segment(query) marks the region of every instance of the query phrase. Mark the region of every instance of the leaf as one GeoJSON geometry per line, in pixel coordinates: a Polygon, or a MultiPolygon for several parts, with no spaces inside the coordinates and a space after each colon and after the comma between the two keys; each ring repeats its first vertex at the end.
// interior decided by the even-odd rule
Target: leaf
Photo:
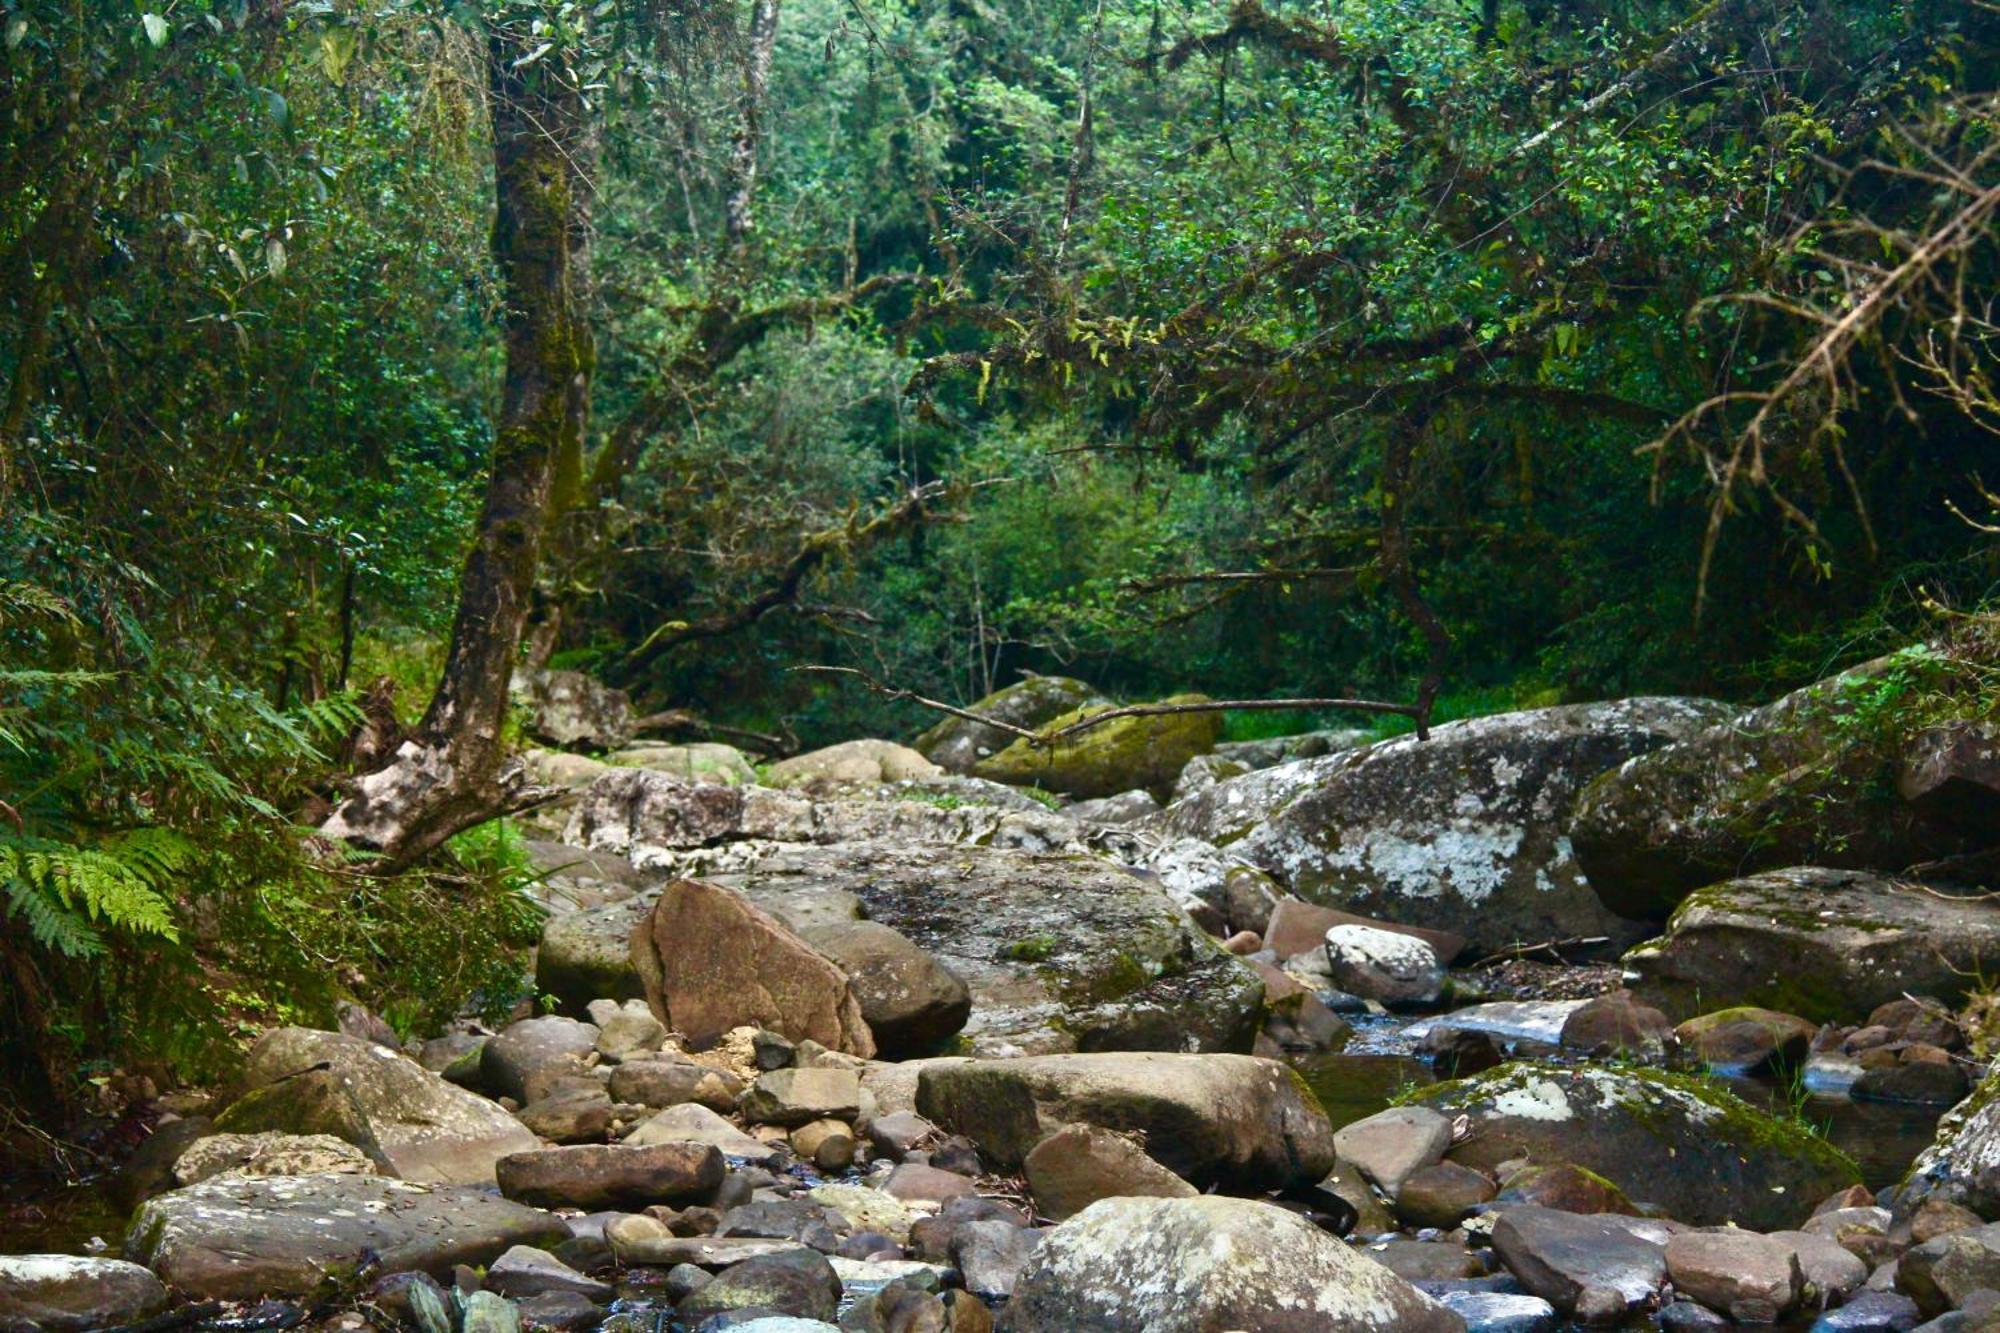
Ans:
{"type": "Polygon", "coordinates": [[[165,19],[160,15],[148,12],[141,16],[142,27],[152,46],[156,48],[163,47],[169,37],[169,28],[165,19]]]}
{"type": "Polygon", "coordinates": [[[336,86],[344,86],[347,70],[358,50],[359,38],[354,28],[339,27],[330,29],[322,34],[320,40],[320,63],[327,78],[336,86]]]}
{"type": "Polygon", "coordinates": [[[27,18],[15,14],[8,22],[5,31],[5,45],[8,50],[16,49],[24,39],[29,27],[27,18]]]}
{"type": "Polygon", "coordinates": [[[282,277],[287,267],[287,255],[285,245],[281,239],[275,236],[267,239],[264,248],[264,255],[267,268],[273,277],[282,277]]]}
{"type": "Polygon", "coordinates": [[[551,42],[543,42],[532,51],[512,63],[512,68],[519,69],[535,63],[544,57],[555,45],[551,42]]]}

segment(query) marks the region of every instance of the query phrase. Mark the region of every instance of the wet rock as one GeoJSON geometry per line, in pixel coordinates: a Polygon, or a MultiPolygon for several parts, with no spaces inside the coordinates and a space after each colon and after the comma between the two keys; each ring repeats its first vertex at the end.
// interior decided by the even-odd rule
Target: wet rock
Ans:
{"type": "Polygon", "coordinates": [[[1130,1137],[1088,1125],[1070,1125],[1046,1138],[1025,1156],[1024,1171],[1039,1213],[1060,1223],[1098,1200],[1113,1197],[1190,1197],[1197,1193],[1193,1186],[1146,1155],[1144,1149],[1130,1137]]]}
{"type": "Polygon", "coordinates": [[[390,1049],[342,1034],[287,1027],[266,1032],[246,1055],[241,1083],[245,1090],[216,1120],[216,1130],[228,1133],[326,1134],[353,1144],[386,1172],[408,1180],[442,1183],[491,1183],[495,1161],[504,1154],[536,1146],[533,1134],[494,1103],[457,1087],[390,1049]]]}
{"type": "Polygon", "coordinates": [[[179,1185],[192,1185],[228,1171],[252,1176],[378,1173],[377,1164],[352,1144],[327,1134],[295,1135],[276,1133],[240,1134],[223,1133],[206,1136],[189,1145],[174,1161],[172,1176],[179,1185]]]}
{"type": "Polygon", "coordinates": [[[1449,1117],[1466,1116],[1470,1135],[1449,1154],[1453,1159],[1488,1171],[1513,1158],[1541,1164],[1569,1163],[1598,1173],[1639,1203],[1656,1205],[1676,1219],[1700,1226],[1732,1222],[1752,1228],[1784,1228],[1802,1221],[1815,1202],[1859,1177],[1853,1162],[1825,1141],[1797,1126],[1783,1123],[1698,1080],[1644,1070],[1569,1069],[1516,1062],[1462,1082],[1438,1085],[1419,1094],[1419,1102],[1449,1117]]]}
{"type": "Polygon", "coordinates": [[[562,1219],[470,1186],[427,1185],[381,1177],[324,1175],[249,1179],[225,1176],[159,1196],[141,1207],[125,1239],[125,1258],[144,1264],[189,1298],[233,1300],[311,1294],[325,1279],[352,1273],[364,1255],[372,1253],[385,1271],[414,1270],[447,1277],[455,1264],[484,1265],[514,1245],[546,1247],[567,1239],[569,1231],[562,1219]]]}
{"type": "Polygon", "coordinates": [[[1107,1199],[1048,1232],[1015,1288],[1007,1319],[1012,1333],[1069,1333],[1083,1328],[1105,1333],[1204,1333],[1208,1330],[1239,1329],[1276,1333],[1461,1333],[1463,1320],[1293,1213],[1254,1201],[1218,1196],[1187,1199],[1107,1199]]]}
{"type": "Polygon", "coordinates": [[[1943,1107],[1957,1104],[1969,1091],[1969,1080],[1961,1067],[1954,1063],[1918,1060],[1865,1070],[1849,1089],[1851,1099],[1866,1101],[1871,1100],[1943,1107]]]}
{"type": "Polygon", "coordinates": [[[1903,1188],[1903,1206],[1910,1208],[1932,1198],[1966,1207],[1984,1217],[2000,1216],[2000,1073],[1989,1073],[1967,1098],[1945,1114],[1939,1122],[1934,1142],[1916,1157],[1903,1188]]]}
{"type": "Polygon", "coordinates": [[[771,764],[765,775],[766,784],[776,789],[799,788],[826,789],[845,786],[870,785],[936,777],[944,770],[916,751],[894,742],[876,739],[860,739],[843,742],[771,764]]]}
{"type": "Polygon", "coordinates": [[[168,1293],[158,1278],[142,1266],[118,1260],[56,1255],[0,1255],[0,1328],[44,1330],[48,1333],[77,1333],[137,1323],[159,1312],[168,1302],[168,1293]]]}
{"type": "Polygon", "coordinates": [[[895,1060],[934,1054],[963,1028],[973,1006],[967,983],[903,935],[878,921],[858,921],[816,927],[802,931],[803,937],[845,971],[882,1059],[895,1060]]]}
{"type": "MultiPolygon", "coordinates": [[[[1033,744],[1022,738],[1013,739],[1006,748],[974,765],[974,775],[1017,786],[1031,786],[1080,798],[1105,797],[1137,787],[1165,796],[1189,760],[1212,749],[1222,733],[1222,714],[1215,712],[1187,713],[1120,717],[1055,744],[1033,744]]],[[[1049,720],[1039,730],[1044,734],[1055,732],[1103,709],[1103,705],[1087,705],[1049,720]]],[[[1204,702],[1205,695],[1177,695],[1160,702],[1170,705],[1204,702]]]]}
{"type": "Polygon", "coordinates": [[[1368,926],[1338,925],[1328,930],[1323,940],[1331,979],[1335,987],[1347,993],[1393,1005],[1419,1005],[1434,1002],[1442,990],[1446,970],[1430,944],[1410,936],[1368,926]]]}
{"type": "Polygon", "coordinates": [[[484,1281],[486,1288],[501,1295],[516,1299],[556,1292],[575,1294],[593,1302],[609,1302],[615,1293],[612,1286],[581,1274],[543,1249],[518,1244],[509,1248],[489,1265],[484,1281]]]}
{"type": "Polygon", "coordinates": [[[481,1081],[488,1092],[527,1104],[546,1095],[557,1081],[586,1073],[585,1058],[594,1052],[599,1035],[596,1025],[550,1014],[513,1023],[485,1043],[481,1056],[481,1081]]]}
{"type": "Polygon", "coordinates": [[[1690,1019],[1674,1030],[1681,1045],[1703,1064],[1718,1071],[1743,1074],[1762,1073],[1780,1069],[1796,1069],[1804,1064],[1818,1026],[1795,1016],[1752,1006],[1740,1006],[1690,1019]]]}
{"type": "Polygon", "coordinates": [[[587,1297],[575,1292],[557,1290],[519,1299],[515,1304],[523,1328],[530,1330],[553,1330],[559,1333],[575,1333],[598,1328],[603,1322],[605,1312],[587,1297]]]}
{"type": "Polygon", "coordinates": [[[831,1118],[850,1120],[858,1114],[861,1094],[860,1078],[854,1070],[828,1067],[778,1069],[760,1075],[740,1099],[743,1116],[753,1123],[796,1127],[814,1120],[831,1118]]]}
{"type": "Polygon", "coordinates": [[[624,691],[610,688],[582,672],[563,670],[543,670],[516,677],[513,691],[527,703],[525,730],[537,739],[563,748],[608,749],[622,744],[630,735],[632,711],[629,697],[624,691]]]}
{"type": "Polygon", "coordinates": [[[540,1206],[567,1206],[587,1209],[703,1201],[713,1196],[726,1170],[721,1153],[711,1145],[678,1142],[636,1147],[629,1143],[614,1145],[584,1145],[543,1149],[509,1155],[498,1162],[498,1184],[504,1196],[540,1206]]]}
{"type": "Polygon", "coordinates": [[[1825,1312],[1812,1325],[1808,1333],[1910,1333],[1923,1319],[1914,1301],[1897,1292],[1866,1291],[1843,1307],[1825,1312]]]}
{"type": "Polygon", "coordinates": [[[1493,1246],[1500,1259],[1529,1292],[1585,1323],[1614,1323],[1627,1312],[1653,1301],[1666,1279],[1666,1229],[1655,1224],[1608,1214],[1584,1216],[1531,1206],[1506,1209],[1493,1224],[1493,1246]]]}
{"type": "Polygon", "coordinates": [[[1913,1299],[1927,1317],[1935,1317],[1948,1310],[1961,1307],[1972,1293],[1983,1290],[2000,1290],[2000,1223],[1951,1233],[1916,1246],[1903,1254],[1897,1265],[1896,1288],[1913,1299]]]}
{"type": "Polygon", "coordinates": [[[1277,1062],[1236,1055],[1183,1055],[1135,1052],[1037,1057],[928,1066],[919,1077],[917,1109],[941,1128],[968,1135],[999,1170],[1016,1170],[1040,1141],[1067,1125],[1081,1124],[1142,1134],[1150,1156],[1199,1188],[1214,1183],[1256,1189],[1310,1184],[1326,1174],[1334,1162],[1333,1134],[1322,1109],[1293,1073],[1277,1062]]]}
{"type": "MultiPolygon", "coordinates": [[[[1093,688],[1078,680],[1053,676],[1032,676],[984,697],[968,707],[968,712],[1019,728],[1034,729],[1076,708],[1105,703],[1093,688]]],[[[998,753],[1018,739],[1012,732],[967,718],[948,716],[916,739],[912,746],[929,760],[951,773],[970,774],[982,760],[998,753]]]]}
{"type": "Polygon", "coordinates": [[[632,955],[652,1007],[690,1040],[707,1040],[740,1026],[763,1027],[863,1057],[874,1055],[874,1042],[847,977],[840,967],[766,912],[726,888],[682,878],[668,885],[632,940],[632,955]]]}
{"type": "Polygon", "coordinates": [[[1595,1055],[1624,1054],[1659,1059],[1673,1031],[1664,1012],[1637,1002],[1628,991],[1618,991],[1585,1001],[1564,1019],[1559,1042],[1565,1048],[1595,1055]]]}
{"type": "Polygon", "coordinates": [[[1662,1333],[1717,1333],[1734,1327],[1733,1321],[1692,1300],[1675,1300],[1660,1311],[1657,1322],[1662,1333]]]}
{"type": "Polygon", "coordinates": [[[1450,1120],[1427,1107],[1392,1107],[1344,1127],[1334,1134],[1333,1147],[1340,1160],[1351,1164],[1373,1185],[1394,1201],[1409,1176],[1440,1161],[1453,1140],[1450,1120]]]}
{"type": "Polygon", "coordinates": [[[1783,1242],[1751,1232],[1727,1229],[1715,1231],[1677,1233],[1669,1239],[1665,1251],[1668,1274],[1679,1294],[1721,1312],[1740,1323],[1772,1323],[1798,1303],[1804,1282],[1796,1250],[1783,1242]]]}
{"type": "Polygon", "coordinates": [[[2000,910],[1988,902],[1953,901],[1947,888],[1924,886],[1857,871],[1794,867],[1712,884],[1690,894],[1671,918],[1666,935],[1629,951],[1624,960],[1636,995],[1679,1019],[1722,1003],[1764,1006],[1814,1022],[1853,1021],[1908,991],[1962,997],[1979,959],[2000,953],[2000,910]]]}
{"type": "Polygon", "coordinates": [[[610,1095],[620,1102],[656,1107],[672,1107],[692,1102],[719,1112],[733,1111],[747,1084],[733,1073],[684,1059],[664,1057],[625,1062],[611,1072],[608,1086],[610,1095]]]}
{"type": "Polygon", "coordinates": [[[1466,933],[1472,946],[1487,952],[1527,941],[1607,936],[1618,942],[1636,939],[1638,928],[1608,911],[1587,886],[1566,839],[1573,798],[1587,781],[1631,756],[1691,735],[1728,712],[1720,706],[1689,700],[1637,699],[1494,716],[1434,728],[1428,741],[1404,737],[1321,758],[1256,772],[1215,785],[1167,812],[1167,831],[1205,839],[1272,873],[1296,896],[1380,918],[1466,933]]]}
{"type": "Polygon", "coordinates": [[[1435,1293],[1437,1301],[1465,1321],[1468,1333],[1558,1333],[1560,1322],[1556,1310],[1546,1301],[1532,1295],[1475,1291],[1447,1291],[1435,1293]]]}
{"type": "Polygon", "coordinates": [[[1483,1265],[1465,1246],[1448,1240],[1428,1241],[1402,1236],[1390,1236],[1369,1244],[1360,1252],[1394,1274],[1413,1284],[1468,1280],[1483,1271],[1483,1265]]]}
{"type": "Polygon", "coordinates": [[[809,1249],[799,1248],[790,1251],[744,1260],[725,1269],[711,1281],[684,1299],[675,1310],[680,1320],[691,1326],[712,1316],[734,1310],[754,1308],[830,1323],[837,1317],[841,1283],[825,1257],[809,1249]]]}
{"type": "Polygon", "coordinates": [[[1414,1047],[1414,1053],[1429,1062],[1441,1078],[1463,1078],[1497,1066],[1503,1062],[1503,1056],[1491,1036],[1482,1032],[1446,1026],[1430,1027],[1414,1047]]]}
{"type": "Polygon", "coordinates": [[[1451,1229],[1498,1193],[1493,1180],[1483,1173],[1454,1162],[1439,1162],[1411,1173],[1395,1194],[1396,1212],[1411,1226],[1451,1229]]]}

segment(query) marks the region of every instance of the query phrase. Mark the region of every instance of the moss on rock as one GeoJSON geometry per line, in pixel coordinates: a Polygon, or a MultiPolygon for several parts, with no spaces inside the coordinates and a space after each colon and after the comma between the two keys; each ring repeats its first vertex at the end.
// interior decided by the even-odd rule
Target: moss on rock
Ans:
{"type": "MultiPolygon", "coordinates": [[[[1056,743],[1020,739],[974,766],[974,775],[1018,786],[1034,786],[1080,798],[1108,796],[1141,787],[1164,799],[1189,759],[1212,750],[1222,734],[1222,715],[1216,711],[1121,717],[1056,743]]],[[[1112,706],[1099,704],[1077,708],[1058,716],[1041,729],[1041,736],[1053,735],[1112,706]]],[[[1206,696],[1186,693],[1159,702],[1170,705],[1208,702],[1206,696]]]]}

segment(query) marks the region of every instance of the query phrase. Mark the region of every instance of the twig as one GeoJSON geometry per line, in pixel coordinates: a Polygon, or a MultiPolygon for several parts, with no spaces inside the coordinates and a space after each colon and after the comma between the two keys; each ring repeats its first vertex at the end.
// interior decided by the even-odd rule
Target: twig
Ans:
{"type": "Polygon", "coordinates": [[[1576,948],[1606,944],[1610,942],[1610,937],[1598,936],[1594,937],[1575,937],[1547,942],[1516,945],[1482,957],[1467,965],[1468,970],[1479,968],[1495,963],[1524,959],[1535,953],[1546,952],[1560,963],[1567,963],[1559,951],[1564,948],[1576,948]]]}

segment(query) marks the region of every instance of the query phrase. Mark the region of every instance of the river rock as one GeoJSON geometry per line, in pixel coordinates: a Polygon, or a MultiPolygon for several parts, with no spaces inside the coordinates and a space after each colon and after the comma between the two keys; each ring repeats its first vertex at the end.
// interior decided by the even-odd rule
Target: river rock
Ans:
{"type": "Polygon", "coordinates": [[[231,1171],[253,1176],[336,1174],[377,1174],[378,1164],[351,1143],[328,1134],[298,1135],[266,1132],[254,1134],[211,1134],[191,1143],[175,1160],[172,1170],[174,1180],[183,1187],[231,1171]]]}
{"type": "Polygon", "coordinates": [[[525,729],[535,738],[562,748],[613,749],[629,738],[632,722],[631,698],[623,691],[605,686],[585,673],[568,670],[543,670],[516,677],[512,690],[527,703],[525,729]]]}
{"type": "MultiPolygon", "coordinates": [[[[1036,787],[1080,798],[1104,797],[1141,787],[1161,797],[1169,793],[1187,761],[1212,749],[1222,733],[1222,715],[1218,712],[1123,716],[1079,733],[1057,744],[1039,744],[1017,737],[1006,748],[974,765],[974,775],[1016,786],[1036,787]]],[[[1105,710],[1105,705],[1087,705],[1051,719],[1040,729],[1043,734],[1053,733],[1105,710]]],[[[1205,702],[1205,696],[1189,694],[1159,701],[1167,706],[1205,702]]]]}
{"type": "Polygon", "coordinates": [[[1006,1320],[1011,1333],[1200,1333],[1234,1328],[1269,1333],[1464,1333],[1463,1320],[1292,1212],[1256,1201],[1220,1196],[1173,1199],[1116,1198],[1100,1201],[1047,1233],[1014,1289],[1006,1320]]]}
{"type": "Polygon", "coordinates": [[[1927,1318],[1961,1306],[1974,1291],[2000,1290],[2000,1222],[1936,1237],[1905,1252],[1896,1265],[1896,1288],[1914,1299],[1927,1318]]]}
{"type": "Polygon", "coordinates": [[[1650,1304],[1666,1281],[1666,1228],[1657,1223],[1607,1214],[1577,1215],[1535,1206],[1512,1207],[1500,1213],[1492,1228],[1493,1249],[1526,1290],[1585,1323],[1615,1323],[1630,1310],[1650,1304]]]}
{"type": "Polygon", "coordinates": [[[1439,1302],[1465,1321],[1469,1333],[1557,1333],[1561,1323],[1554,1307],[1539,1297],[1518,1293],[1447,1289],[1433,1293],[1439,1302]]]}
{"type": "Polygon", "coordinates": [[[1148,1156],[1141,1145],[1130,1137],[1087,1124],[1066,1126],[1043,1140],[1024,1158],[1024,1173],[1040,1214],[1060,1223],[1101,1199],[1116,1197],[1191,1197],[1197,1193],[1193,1186],[1148,1156]]]}
{"type": "Polygon", "coordinates": [[[642,1000],[618,1000],[605,998],[594,1000],[587,1006],[591,1021],[599,1029],[594,1049],[606,1060],[616,1062],[651,1055],[661,1049],[668,1035],[666,1028],[642,1000]]]}
{"type": "Polygon", "coordinates": [[[500,1159],[497,1166],[498,1185],[505,1197],[544,1207],[568,1206],[587,1210],[653,1204],[707,1202],[721,1183],[725,1170],[722,1154],[712,1146],[687,1142],[637,1146],[628,1142],[614,1145],[577,1145],[514,1153],[500,1159]]]}
{"type": "Polygon", "coordinates": [[[734,1263],[681,1302],[675,1313],[690,1328],[711,1316],[736,1310],[753,1308],[831,1323],[837,1316],[842,1283],[826,1258],[809,1248],[801,1247],[734,1263]]]}
{"type": "Polygon", "coordinates": [[[1982,960],[2000,954],[2000,907],[1988,901],[1952,900],[1947,890],[1851,870],[1789,867],[1698,888],[1676,910],[1663,937],[1634,948],[1624,959],[1634,994],[1681,1020],[1719,1005],[1757,1005],[1816,1022],[1854,1022],[1907,992],[1956,999],[1965,995],[1982,960]]]}
{"type": "Polygon", "coordinates": [[[487,1289],[511,1298],[527,1298],[554,1292],[564,1292],[581,1296],[592,1302],[609,1302],[615,1294],[615,1288],[575,1270],[545,1250],[519,1244],[510,1248],[489,1265],[484,1283],[487,1289]]]}
{"type": "Polygon", "coordinates": [[[1187,762],[1174,782],[1170,796],[1170,802],[1182,801],[1220,781],[1239,776],[1251,770],[1251,765],[1212,753],[1196,754],[1187,762]]]}
{"type": "Polygon", "coordinates": [[[1464,933],[1481,952],[1524,943],[1603,935],[1621,943],[1636,939],[1641,928],[1611,913],[1590,890],[1569,850],[1569,808],[1585,782],[1628,758],[1685,737],[1728,714],[1724,706],[1685,699],[1632,699],[1500,715],[1437,726],[1426,741],[1407,736],[1222,782],[1168,810],[1167,831],[1202,838],[1271,873],[1295,896],[1386,920],[1464,933]]]}
{"type": "Polygon", "coordinates": [[[1697,1225],[1737,1224],[1755,1229],[1782,1229],[1803,1221],[1817,1201],[1859,1179],[1854,1163],[1825,1141],[1795,1124],[1781,1122],[1698,1080],[1651,1071],[1569,1068],[1513,1063],[1469,1079],[1421,1090],[1418,1101],[1450,1118],[1467,1117],[1470,1134],[1448,1154],[1454,1160],[1490,1172],[1506,1161],[1524,1159],[1537,1164],[1569,1163],[1598,1173],[1641,1204],[1655,1204],[1675,1219],[1697,1225]]]}
{"type": "Polygon", "coordinates": [[[753,784],[757,779],[755,768],[737,747],[717,742],[696,742],[687,744],[631,746],[614,752],[606,757],[613,766],[640,768],[665,774],[695,784],[737,786],[753,784]]]}
{"type": "Polygon", "coordinates": [[[1447,1230],[1456,1226],[1481,1205],[1493,1199],[1498,1191],[1495,1182],[1485,1174],[1455,1162],[1441,1161],[1413,1172],[1403,1181],[1395,1196],[1396,1214],[1414,1228],[1434,1227],[1447,1230]]]}
{"type": "Polygon", "coordinates": [[[813,927],[802,932],[805,939],[845,970],[881,1058],[895,1060],[934,1054],[962,1029],[971,1011],[971,993],[963,980],[897,931],[877,921],[856,921],[813,927]]]}
{"type": "Polygon", "coordinates": [[[799,788],[825,789],[842,786],[869,785],[940,776],[944,770],[917,751],[894,742],[875,739],[858,739],[840,743],[771,764],[765,773],[766,784],[776,789],[799,788]]]}
{"type": "Polygon", "coordinates": [[[1163,807],[1151,793],[1140,788],[1110,796],[1076,802],[1063,808],[1063,815],[1080,823],[1113,826],[1131,825],[1159,814],[1163,807]]]}
{"type": "Polygon", "coordinates": [[[250,1177],[225,1176],[158,1196],[140,1207],[126,1235],[124,1257],[146,1265],[176,1290],[193,1299],[241,1300],[310,1294],[328,1277],[349,1274],[372,1252],[386,1272],[417,1270],[447,1278],[454,1264],[484,1265],[515,1244],[550,1248],[571,1235],[563,1219],[469,1186],[427,1185],[373,1176],[250,1177]]]}
{"type": "Polygon", "coordinates": [[[861,1082],[856,1070],[833,1067],[793,1067],[762,1073],[740,1099],[744,1117],[754,1124],[772,1124],[792,1128],[823,1118],[851,1120],[860,1112],[861,1082]]]}
{"type": "MultiPolygon", "coordinates": [[[[1327,932],[1337,926],[1366,927],[1403,934],[1423,940],[1431,946],[1441,964],[1448,965],[1465,949],[1465,938],[1455,932],[1414,927],[1387,921],[1380,921],[1290,897],[1281,897],[1270,907],[1268,915],[1244,926],[1264,932],[1264,946],[1273,952],[1280,963],[1298,955],[1324,949],[1327,932]]],[[[1231,925],[1238,924],[1232,914],[1231,925]]]]}
{"type": "Polygon", "coordinates": [[[60,1255],[0,1255],[0,1328],[11,1330],[42,1330],[46,1333],[81,1333],[139,1322],[160,1311],[168,1303],[168,1292],[157,1277],[141,1265],[118,1260],[60,1255]]]}
{"type": "Polygon", "coordinates": [[[1452,1142],[1451,1121],[1425,1106],[1392,1107],[1344,1126],[1334,1134],[1333,1145],[1339,1159],[1355,1167],[1367,1180],[1393,1201],[1404,1183],[1413,1173],[1439,1162],[1452,1142]]]}
{"type": "Polygon", "coordinates": [[[1779,1240],[1738,1229],[1681,1232],[1669,1238],[1665,1251],[1667,1271],[1679,1294],[1723,1313],[1739,1323],[1770,1324],[1798,1304],[1804,1281],[1796,1250],[1779,1240]]]}
{"type": "Polygon", "coordinates": [[[1663,918],[1693,889],[1745,872],[1810,865],[1892,872],[1992,843],[1993,825],[1976,837],[1895,793],[1907,760],[1922,763],[1909,738],[1892,727],[1855,728],[1844,724],[1886,679],[1928,674],[1936,660],[1919,649],[1867,663],[1629,762],[1595,780],[1579,799],[1571,835],[1579,861],[1610,909],[1632,917],[1663,918]]]}
{"type": "Polygon", "coordinates": [[[1392,1005],[1419,1005],[1434,1002],[1442,991],[1446,971],[1432,946],[1419,938],[1370,926],[1338,924],[1327,931],[1323,943],[1334,988],[1346,993],[1392,1005]]]}
{"type": "Polygon", "coordinates": [[[507,1096],[524,1103],[535,1101],[548,1094],[559,1081],[585,1074],[585,1059],[594,1052],[600,1032],[596,1025],[553,1014],[516,1021],[488,1040],[482,1047],[480,1073],[483,1086],[495,1096],[507,1096]]]}
{"type": "Polygon", "coordinates": [[[1815,1024],[1792,1015],[1753,1006],[1739,1006],[1689,1019],[1674,1030],[1680,1045],[1708,1068],[1732,1074],[1748,1074],[1803,1067],[1818,1028],[1815,1024]]]}
{"type": "Polygon", "coordinates": [[[1563,1021],[1559,1042],[1563,1048],[1601,1056],[1623,1055],[1643,1059],[1659,1059],[1674,1034],[1670,1022],[1660,1010],[1636,1002],[1630,993],[1622,990],[1592,998],[1579,1006],[1563,1021]]]}
{"type": "Polygon", "coordinates": [[[1068,1125],[1088,1125],[1142,1135],[1148,1156],[1199,1188],[1218,1183],[1235,1188],[1262,1189],[1314,1183],[1334,1166],[1333,1132],[1321,1107],[1295,1074],[1278,1062],[1237,1055],[1122,1052],[1031,1057],[927,1066],[919,1078],[917,1109],[939,1127],[971,1137],[987,1160],[1001,1170],[1017,1170],[1040,1141],[1068,1125]]]}
{"type": "Polygon", "coordinates": [[[535,1136],[496,1104],[444,1081],[394,1050],[342,1034],[290,1027],[267,1031],[245,1056],[241,1094],[217,1119],[215,1129],[227,1133],[327,1134],[353,1144],[387,1172],[406,1180],[453,1184],[492,1183],[495,1161],[504,1154],[536,1147],[535,1136]]]}
{"type": "Polygon", "coordinates": [[[663,1057],[625,1062],[611,1072],[608,1093],[619,1101],[651,1107],[672,1107],[692,1102],[719,1112],[733,1111],[747,1083],[733,1073],[681,1058],[663,1057]]]}
{"type": "Polygon", "coordinates": [[[677,1031],[694,1041],[709,1040],[739,1026],[762,1027],[865,1058],[875,1054],[875,1045],[858,1001],[843,969],[769,914],[725,887],[681,878],[665,887],[650,915],[634,930],[630,948],[650,1005],[677,1031]]]}
{"type": "MultiPolygon", "coordinates": [[[[1032,676],[985,696],[968,707],[967,711],[1017,728],[1034,729],[1074,709],[1105,702],[1094,689],[1081,681],[1057,676],[1032,676]]],[[[1019,738],[1002,728],[963,717],[948,716],[913,741],[913,748],[949,773],[970,774],[981,761],[1003,750],[1019,738]]]]}
{"type": "Polygon", "coordinates": [[[669,1107],[639,1125],[623,1142],[630,1146],[684,1143],[705,1144],[714,1147],[726,1156],[761,1162],[775,1155],[775,1148],[747,1134],[709,1108],[693,1103],[669,1107]]]}

